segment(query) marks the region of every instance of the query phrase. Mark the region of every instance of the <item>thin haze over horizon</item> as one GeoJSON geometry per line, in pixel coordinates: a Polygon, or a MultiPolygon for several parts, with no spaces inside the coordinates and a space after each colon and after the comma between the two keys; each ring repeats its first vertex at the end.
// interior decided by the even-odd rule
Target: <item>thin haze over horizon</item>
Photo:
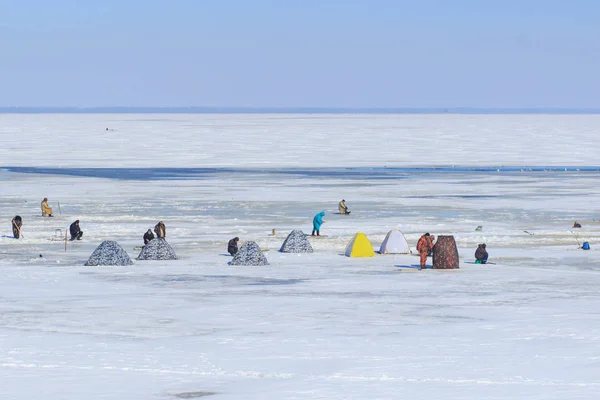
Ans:
{"type": "Polygon", "coordinates": [[[22,2],[4,2],[0,8],[0,43],[3,53],[0,65],[0,107],[199,107],[294,108],[438,108],[525,109],[529,108],[600,109],[600,43],[599,2],[591,0],[535,0],[523,1],[433,0],[411,1],[398,0],[252,1],[234,0],[212,1],[107,0],[99,2],[29,0],[22,2]]]}

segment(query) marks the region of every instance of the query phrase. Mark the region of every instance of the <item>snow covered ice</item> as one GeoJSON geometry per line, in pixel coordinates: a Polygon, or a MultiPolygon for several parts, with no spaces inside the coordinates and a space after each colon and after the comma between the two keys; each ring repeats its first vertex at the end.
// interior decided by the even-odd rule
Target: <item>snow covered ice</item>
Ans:
{"type": "Polygon", "coordinates": [[[187,394],[212,393],[207,399],[524,399],[596,399],[600,388],[600,221],[600,176],[592,167],[598,164],[600,116],[536,115],[372,115],[0,115],[0,216],[5,230],[0,232],[0,398],[12,400],[53,399],[117,400],[186,398],[187,394]],[[389,229],[401,229],[413,249],[421,234],[454,235],[460,258],[460,270],[415,272],[418,256],[404,254],[359,258],[342,257],[346,244],[356,232],[364,232],[378,249],[389,229]],[[162,219],[178,260],[135,263],[127,268],[84,267],[89,256],[103,240],[115,240],[128,252],[142,245],[142,233],[162,219]],[[244,268],[228,265],[227,242],[235,235],[268,251],[269,265],[244,268]],[[291,229],[312,230],[312,216],[323,209],[326,215],[320,238],[308,238],[315,253],[282,253],[277,251],[291,229]],[[80,220],[85,239],[64,244],[64,231],[76,218],[80,220]],[[486,243],[493,265],[472,265],[478,243],[486,243]],[[13,240],[9,222],[17,214],[23,217],[23,239],[13,240]],[[39,206],[47,196],[56,218],[41,218],[39,206]],[[342,197],[353,212],[348,217],[334,214],[342,197]],[[582,241],[590,241],[591,251],[577,250],[582,241]],[[161,145],[146,139],[160,135],[161,145]],[[545,168],[552,165],[565,167],[560,171],[545,168]],[[584,227],[571,229],[575,219],[584,227]]]}

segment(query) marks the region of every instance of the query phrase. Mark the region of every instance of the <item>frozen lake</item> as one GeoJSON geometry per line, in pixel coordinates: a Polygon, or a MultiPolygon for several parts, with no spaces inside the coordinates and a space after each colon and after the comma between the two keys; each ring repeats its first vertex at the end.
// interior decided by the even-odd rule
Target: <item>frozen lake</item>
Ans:
{"type": "Polygon", "coordinates": [[[13,400],[48,399],[213,399],[396,399],[402,397],[464,399],[596,399],[600,386],[600,292],[600,224],[597,213],[600,197],[596,134],[600,128],[600,116],[338,115],[333,116],[189,115],[0,115],[0,217],[6,228],[0,232],[0,398],[13,400]],[[364,231],[377,249],[389,229],[402,229],[413,249],[421,233],[454,234],[459,248],[461,270],[414,272],[419,257],[408,255],[377,256],[369,259],[349,259],[341,255],[354,232],[364,231]],[[117,240],[133,259],[144,232],[161,219],[167,225],[167,239],[180,257],[176,262],[135,261],[132,267],[82,267],[101,240],[117,240]],[[310,232],[313,214],[325,210],[324,238],[310,240],[316,253],[299,255],[278,253],[278,248],[292,228],[310,232]],[[232,236],[257,242],[264,249],[271,265],[260,267],[231,267],[225,245],[232,236]],[[76,219],[80,219],[85,240],[67,245],[54,238],[76,219]],[[494,265],[472,265],[475,247],[485,241],[494,265]],[[10,219],[17,214],[24,218],[23,239],[10,238],[10,219]],[[39,202],[47,196],[57,215],[52,219],[40,217],[39,202]],[[345,197],[352,215],[337,215],[337,202],[345,197]],[[590,241],[592,251],[577,250],[582,241],[590,241]],[[576,219],[584,227],[571,229],[576,219]]]}

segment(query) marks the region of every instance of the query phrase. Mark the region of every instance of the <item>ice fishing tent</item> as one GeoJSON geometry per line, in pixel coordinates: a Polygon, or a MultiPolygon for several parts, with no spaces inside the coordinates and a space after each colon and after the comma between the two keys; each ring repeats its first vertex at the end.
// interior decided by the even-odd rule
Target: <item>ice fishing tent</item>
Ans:
{"type": "Polygon", "coordinates": [[[280,248],[280,252],[289,253],[312,253],[313,249],[306,236],[301,230],[293,230],[287,237],[280,248]]]}
{"type": "Polygon", "coordinates": [[[407,254],[411,253],[410,247],[405,237],[401,231],[395,229],[389,231],[386,236],[380,247],[379,254],[407,254]]]}
{"type": "Polygon", "coordinates": [[[439,236],[433,248],[433,269],[455,269],[459,268],[459,257],[454,237],[450,235],[448,236],[439,236]]]}
{"type": "Polygon", "coordinates": [[[251,241],[243,244],[235,255],[230,263],[232,265],[251,266],[255,266],[268,265],[268,262],[261,249],[256,243],[251,241]]]}
{"type": "Polygon", "coordinates": [[[348,244],[345,251],[345,256],[350,257],[372,257],[375,255],[373,247],[365,234],[360,232],[354,236],[348,244]]]}
{"type": "Polygon", "coordinates": [[[166,241],[164,238],[155,238],[148,243],[144,247],[136,259],[141,260],[176,260],[177,258],[176,254],[170,245],[166,241]]]}
{"type": "Polygon", "coordinates": [[[133,265],[132,261],[124,249],[115,241],[104,241],[96,248],[88,260],[84,265],[87,266],[122,266],[133,265]]]}

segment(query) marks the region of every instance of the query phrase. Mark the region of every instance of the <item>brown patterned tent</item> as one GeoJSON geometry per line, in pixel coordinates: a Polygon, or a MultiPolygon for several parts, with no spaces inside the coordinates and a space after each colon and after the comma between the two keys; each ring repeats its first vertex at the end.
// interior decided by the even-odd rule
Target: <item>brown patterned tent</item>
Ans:
{"type": "Polygon", "coordinates": [[[459,268],[459,257],[454,237],[450,235],[448,236],[439,236],[433,249],[433,269],[455,269],[459,268]]]}

